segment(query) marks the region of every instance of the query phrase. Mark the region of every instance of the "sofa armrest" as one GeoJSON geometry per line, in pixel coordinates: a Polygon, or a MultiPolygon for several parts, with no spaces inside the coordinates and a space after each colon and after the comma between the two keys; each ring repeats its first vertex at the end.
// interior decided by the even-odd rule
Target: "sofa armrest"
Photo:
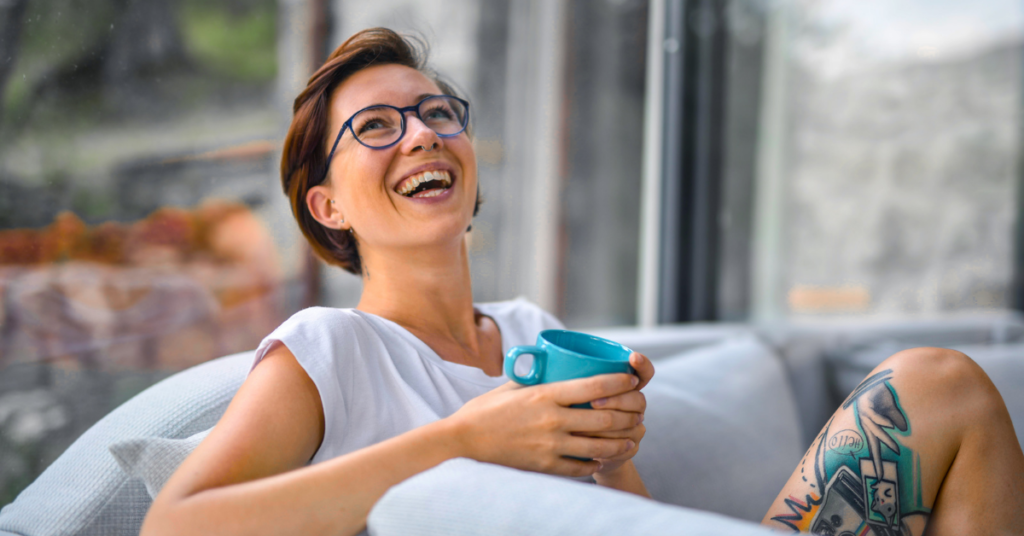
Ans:
{"type": "Polygon", "coordinates": [[[773,533],[760,525],[706,512],[668,505],[626,493],[562,478],[515,470],[465,459],[456,459],[413,477],[394,487],[375,505],[368,518],[370,533],[379,536],[518,536],[558,536],[569,534],[620,536],[624,534],[676,534],[730,536],[767,536],[773,533]]]}
{"type": "Polygon", "coordinates": [[[244,352],[210,361],[174,375],[147,389],[107,415],[83,434],[27,488],[11,503],[0,509],[0,536],[6,531],[23,536],[52,536],[72,534],[79,536],[125,536],[137,534],[152,500],[141,480],[127,476],[108,449],[111,444],[127,439],[149,437],[182,438],[212,427],[220,418],[252,365],[253,352],[244,352]]]}

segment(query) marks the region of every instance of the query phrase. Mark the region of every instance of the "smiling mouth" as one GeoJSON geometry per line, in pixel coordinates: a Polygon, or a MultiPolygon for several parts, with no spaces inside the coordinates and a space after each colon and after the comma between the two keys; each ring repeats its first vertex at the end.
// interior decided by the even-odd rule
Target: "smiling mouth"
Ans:
{"type": "Polygon", "coordinates": [[[452,186],[452,180],[448,171],[444,170],[436,170],[434,171],[425,171],[407,178],[396,186],[395,191],[404,197],[418,198],[433,197],[439,195],[452,186]]]}

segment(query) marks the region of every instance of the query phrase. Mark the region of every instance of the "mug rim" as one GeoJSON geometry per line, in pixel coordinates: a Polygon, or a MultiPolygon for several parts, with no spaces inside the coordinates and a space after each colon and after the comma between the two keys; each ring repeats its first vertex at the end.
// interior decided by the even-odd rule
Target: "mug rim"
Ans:
{"type": "Polygon", "coordinates": [[[587,333],[563,329],[547,329],[541,331],[538,336],[543,339],[546,344],[556,347],[561,351],[571,354],[575,356],[590,359],[595,359],[607,362],[629,362],[629,357],[634,351],[628,347],[615,341],[587,333]],[[574,336],[583,336],[595,340],[610,344],[619,348],[626,352],[626,359],[611,359],[600,356],[595,356],[581,353],[567,348],[561,345],[554,343],[545,336],[548,333],[568,333],[574,336]]]}

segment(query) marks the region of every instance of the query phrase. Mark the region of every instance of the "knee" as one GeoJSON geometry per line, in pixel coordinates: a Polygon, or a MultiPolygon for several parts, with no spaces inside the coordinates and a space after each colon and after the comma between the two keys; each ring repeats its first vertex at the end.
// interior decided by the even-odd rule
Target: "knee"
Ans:
{"type": "Polygon", "coordinates": [[[879,369],[891,369],[906,381],[916,384],[935,395],[937,399],[962,404],[970,400],[971,405],[979,404],[978,409],[990,409],[993,405],[1004,407],[1002,398],[988,376],[975,361],[962,352],[944,348],[922,347],[899,352],[890,357],[880,365],[879,369]]]}

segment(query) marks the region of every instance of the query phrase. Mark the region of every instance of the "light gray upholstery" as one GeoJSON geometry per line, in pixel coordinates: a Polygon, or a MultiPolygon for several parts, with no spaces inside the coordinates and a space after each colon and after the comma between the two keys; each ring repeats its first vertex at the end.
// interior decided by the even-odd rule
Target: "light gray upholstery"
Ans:
{"type": "Polygon", "coordinates": [[[704,324],[671,325],[646,328],[606,328],[586,331],[592,334],[615,341],[656,361],[663,358],[677,355],[682,352],[699,348],[719,342],[753,334],[753,330],[748,326],[737,324],[712,323],[704,324]]]}
{"type": "Polygon", "coordinates": [[[552,536],[575,535],[599,536],[648,535],[768,536],[774,533],[761,526],[715,514],[663,504],[622,492],[561,478],[520,471],[458,458],[410,479],[393,488],[376,504],[369,517],[370,534],[374,536],[552,536]]]}
{"type": "Polygon", "coordinates": [[[112,412],[87,431],[32,484],[0,512],[0,530],[26,536],[70,535],[91,536],[115,536],[137,534],[151,500],[142,481],[127,477],[107,449],[112,443],[126,439],[151,436],[173,438],[184,438],[213,426],[223,413],[252,363],[252,351],[210,361],[173,376],[153,386],[112,412]]]}
{"type": "Polygon", "coordinates": [[[155,499],[161,489],[177,468],[210,432],[212,428],[181,439],[172,439],[155,436],[128,439],[116,442],[110,445],[109,449],[120,467],[129,477],[141,480],[151,498],[155,499]]]}
{"type": "Polygon", "coordinates": [[[800,443],[800,426],[788,381],[781,362],[772,351],[752,336],[744,336],[687,352],[675,358],[659,360],[655,377],[644,391],[648,401],[645,424],[647,432],[634,462],[653,497],[660,501],[719,513],[752,521],[759,521],[793,470],[806,446],[800,443]]]}

